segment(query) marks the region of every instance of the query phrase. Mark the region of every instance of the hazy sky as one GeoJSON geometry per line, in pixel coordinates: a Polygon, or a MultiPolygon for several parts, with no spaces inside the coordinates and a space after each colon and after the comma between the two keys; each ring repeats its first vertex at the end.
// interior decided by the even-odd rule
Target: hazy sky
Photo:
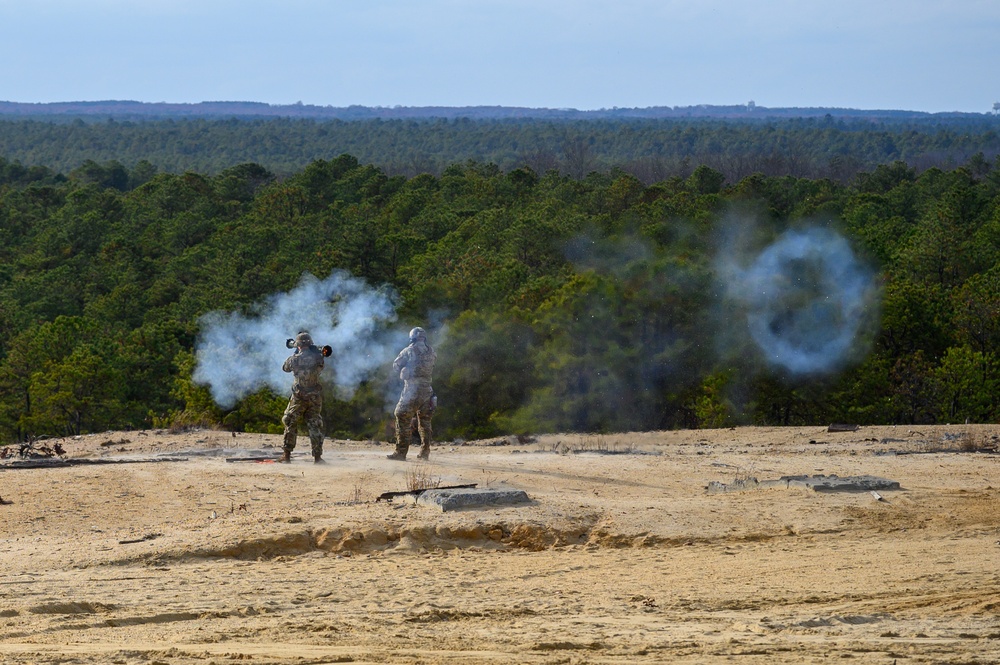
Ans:
{"type": "Polygon", "coordinates": [[[492,105],[592,109],[601,108],[755,103],[761,106],[988,112],[1000,97],[1000,0],[601,0],[0,0],[0,100],[23,102],[130,100],[152,102],[251,101],[346,106],[492,105]]]}

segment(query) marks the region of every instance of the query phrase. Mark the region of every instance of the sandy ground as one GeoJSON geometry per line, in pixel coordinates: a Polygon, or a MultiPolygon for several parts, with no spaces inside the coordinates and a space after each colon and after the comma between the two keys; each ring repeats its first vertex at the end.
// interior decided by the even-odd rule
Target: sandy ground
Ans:
{"type": "Polygon", "coordinates": [[[598,436],[546,435],[531,441],[448,442],[435,447],[430,463],[387,461],[388,444],[327,441],[326,464],[313,465],[304,436],[291,465],[233,459],[277,453],[279,437],[217,432],[117,432],[59,440],[69,460],[117,460],[123,463],[0,469],[0,663],[705,663],[1000,663],[1000,456],[990,451],[1000,439],[1000,426],[868,427],[841,433],[819,426],[643,433],[598,436]],[[531,502],[441,513],[405,497],[376,501],[381,492],[406,490],[418,483],[524,489],[531,502]],[[821,492],[772,488],[709,494],[708,484],[815,474],[880,477],[900,482],[896,491],[821,492]]]}

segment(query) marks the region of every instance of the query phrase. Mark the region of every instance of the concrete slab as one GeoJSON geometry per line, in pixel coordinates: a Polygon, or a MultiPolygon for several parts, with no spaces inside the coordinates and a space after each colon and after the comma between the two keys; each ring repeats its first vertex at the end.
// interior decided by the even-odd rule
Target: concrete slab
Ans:
{"type": "Polygon", "coordinates": [[[900,483],[884,478],[867,475],[840,477],[836,475],[813,475],[811,476],[786,476],[779,479],[777,483],[786,482],[788,487],[803,487],[817,491],[862,491],[885,490],[900,490],[900,483]]]}
{"type": "Polygon", "coordinates": [[[531,502],[524,490],[510,489],[485,489],[471,488],[469,489],[434,489],[423,492],[417,498],[417,504],[438,509],[444,512],[460,509],[477,508],[485,508],[502,505],[511,505],[531,502]]]}
{"type": "Polygon", "coordinates": [[[835,475],[801,475],[799,476],[784,476],[778,479],[759,481],[755,478],[742,479],[730,484],[726,484],[713,481],[706,488],[709,493],[717,493],[763,489],[775,489],[802,488],[820,492],[851,491],[900,490],[899,482],[869,475],[842,477],[835,475]]]}

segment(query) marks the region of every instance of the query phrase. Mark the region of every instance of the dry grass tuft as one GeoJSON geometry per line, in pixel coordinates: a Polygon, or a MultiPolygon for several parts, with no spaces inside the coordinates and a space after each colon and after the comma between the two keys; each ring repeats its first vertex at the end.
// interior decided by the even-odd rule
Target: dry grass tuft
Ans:
{"type": "Polygon", "coordinates": [[[550,451],[562,455],[581,453],[618,454],[633,454],[638,452],[638,448],[634,443],[624,442],[618,439],[609,439],[604,436],[600,435],[595,437],[581,437],[581,441],[571,444],[560,440],[551,445],[550,451]]]}
{"type": "Polygon", "coordinates": [[[351,492],[347,500],[348,505],[353,505],[365,503],[373,500],[374,494],[370,488],[373,481],[373,476],[369,473],[365,473],[355,477],[351,492]]]}
{"type": "Polygon", "coordinates": [[[406,483],[408,491],[432,489],[439,487],[441,482],[440,477],[436,477],[432,475],[427,465],[421,464],[414,464],[407,470],[406,477],[406,483]]]}

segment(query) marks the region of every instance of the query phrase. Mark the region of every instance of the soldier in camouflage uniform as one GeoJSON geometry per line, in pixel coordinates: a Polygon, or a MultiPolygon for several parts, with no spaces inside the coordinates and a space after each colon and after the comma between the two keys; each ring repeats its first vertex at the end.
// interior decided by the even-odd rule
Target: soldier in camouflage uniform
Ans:
{"type": "Polygon", "coordinates": [[[402,392],[394,412],[396,444],[395,451],[386,457],[392,460],[405,460],[409,448],[411,433],[410,425],[411,419],[416,418],[421,442],[421,448],[418,458],[429,459],[432,436],[431,417],[434,409],[433,390],[431,384],[436,355],[432,348],[427,344],[425,331],[419,327],[411,330],[409,336],[410,344],[400,352],[393,364],[394,370],[399,372],[404,384],[402,392]]]}
{"type": "Polygon", "coordinates": [[[308,332],[300,332],[295,339],[296,352],[283,362],[283,371],[292,373],[294,377],[291,396],[282,418],[284,427],[283,462],[290,462],[291,454],[295,447],[299,422],[303,418],[308,429],[314,462],[322,462],[323,442],[324,438],[321,412],[322,406],[322,386],[318,380],[326,362],[322,353],[314,344],[308,332]]]}

